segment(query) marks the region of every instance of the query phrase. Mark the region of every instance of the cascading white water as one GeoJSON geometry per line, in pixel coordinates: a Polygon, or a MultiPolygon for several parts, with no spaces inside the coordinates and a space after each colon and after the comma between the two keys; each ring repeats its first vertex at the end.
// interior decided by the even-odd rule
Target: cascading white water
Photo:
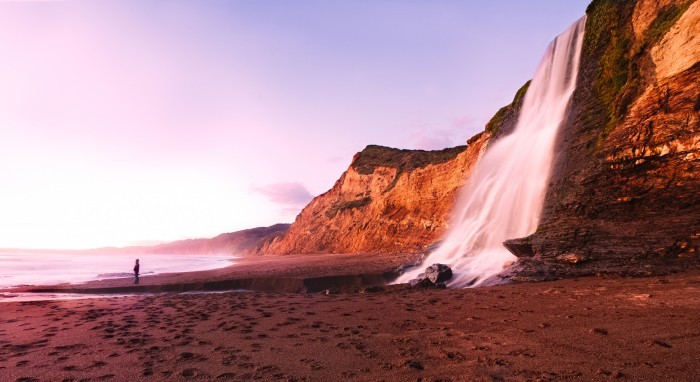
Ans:
{"type": "Polygon", "coordinates": [[[504,240],[528,236],[535,232],[538,225],[550,176],[555,142],[558,129],[565,117],[571,96],[575,88],[585,23],[585,16],[553,41],[548,48],[526,93],[517,124],[513,132],[495,142],[483,155],[469,179],[453,212],[451,228],[438,248],[425,259],[423,265],[401,276],[397,282],[406,282],[418,276],[425,266],[435,263],[445,263],[453,269],[454,275],[449,282],[449,287],[477,286],[490,277],[502,271],[505,262],[516,259],[503,245],[504,240]]]}

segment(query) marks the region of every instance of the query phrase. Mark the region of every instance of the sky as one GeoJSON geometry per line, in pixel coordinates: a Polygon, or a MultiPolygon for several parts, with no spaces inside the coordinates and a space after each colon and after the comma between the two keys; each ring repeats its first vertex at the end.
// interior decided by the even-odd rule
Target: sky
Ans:
{"type": "Polygon", "coordinates": [[[313,197],[327,191],[348,167],[353,155],[369,144],[416,149],[439,149],[459,145],[481,130],[496,110],[510,102],[517,89],[531,78],[549,42],[584,14],[588,0],[493,0],[483,1],[353,0],[238,1],[210,0],[88,0],[0,1],[0,248],[35,248],[74,249],[145,244],[189,238],[211,237],[221,233],[291,221],[313,197]]]}

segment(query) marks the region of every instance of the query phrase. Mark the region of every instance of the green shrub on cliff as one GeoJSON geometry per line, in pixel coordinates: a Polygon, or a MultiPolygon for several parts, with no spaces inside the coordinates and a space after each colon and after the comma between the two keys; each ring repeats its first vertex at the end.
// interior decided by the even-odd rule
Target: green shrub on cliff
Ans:
{"type": "Polygon", "coordinates": [[[485,130],[495,136],[499,132],[508,113],[518,113],[522,105],[526,93],[530,85],[531,81],[529,79],[516,93],[513,100],[510,104],[499,109],[489,121],[486,125],[485,130]]]}
{"type": "Polygon", "coordinates": [[[363,207],[371,203],[371,197],[365,197],[360,199],[341,202],[334,205],[325,213],[328,218],[334,218],[338,212],[340,212],[351,209],[358,209],[363,207]]]}
{"type": "Polygon", "coordinates": [[[396,168],[400,171],[411,171],[418,168],[422,168],[432,164],[437,164],[446,162],[453,159],[467,148],[464,145],[446,149],[429,151],[425,150],[414,150],[398,149],[375,145],[368,145],[364,150],[358,153],[351,166],[360,174],[372,174],[376,167],[387,167],[396,168]]]}
{"type": "Polygon", "coordinates": [[[598,64],[598,74],[594,81],[594,88],[605,112],[604,120],[598,122],[604,128],[600,138],[604,138],[614,127],[620,115],[627,111],[615,106],[618,99],[627,84],[630,64],[630,45],[633,38],[633,33],[630,20],[636,2],[613,0],[594,0],[587,9],[587,15],[586,30],[584,40],[584,56],[589,57],[600,57],[598,64]]]}
{"type": "Polygon", "coordinates": [[[485,130],[491,134],[495,134],[499,130],[501,125],[510,105],[503,107],[499,109],[489,121],[486,125],[485,130]]]}
{"type": "Polygon", "coordinates": [[[671,4],[661,9],[661,10],[656,18],[645,32],[644,37],[645,42],[650,46],[654,45],[663,38],[670,29],[688,8],[693,1],[687,1],[681,5],[671,4]]]}
{"type": "Polygon", "coordinates": [[[641,70],[643,60],[648,60],[648,50],[664,37],[664,36],[690,5],[691,0],[679,5],[672,4],[662,8],[645,32],[641,40],[635,40],[631,19],[637,1],[613,0],[594,0],[587,9],[587,20],[584,41],[584,56],[590,59],[598,59],[598,73],[594,80],[593,86],[605,114],[595,123],[602,128],[598,144],[599,146],[605,138],[626,115],[629,107],[639,94],[641,87],[641,70]]]}
{"type": "Polygon", "coordinates": [[[516,93],[512,102],[512,104],[514,108],[519,109],[522,105],[524,98],[531,83],[531,80],[528,80],[527,82],[520,87],[516,93]]]}

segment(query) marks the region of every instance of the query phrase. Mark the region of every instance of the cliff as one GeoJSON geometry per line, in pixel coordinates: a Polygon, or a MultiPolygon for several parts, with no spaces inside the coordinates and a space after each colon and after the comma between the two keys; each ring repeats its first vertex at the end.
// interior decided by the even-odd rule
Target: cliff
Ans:
{"type": "Polygon", "coordinates": [[[448,225],[451,211],[459,192],[483,152],[493,140],[513,130],[529,81],[516,94],[511,104],[500,109],[487,125],[485,131],[478,134],[468,140],[467,145],[437,151],[403,150],[371,145],[356,155],[347,171],[340,178],[331,190],[315,198],[298,216],[287,233],[262,250],[263,254],[315,253],[410,252],[421,251],[441,238],[448,225]]]}
{"type": "Polygon", "coordinates": [[[488,134],[482,134],[470,141],[469,145],[437,151],[402,150],[378,146],[369,146],[356,155],[351,165],[330,190],[314,199],[298,216],[284,237],[272,243],[264,252],[277,254],[304,253],[414,252],[437,240],[445,230],[450,210],[459,188],[482,152],[488,140],[488,134]]]}
{"type": "MultiPolygon", "coordinates": [[[[665,273],[700,264],[700,82],[700,0],[642,0],[636,1],[594,0],[589,7],[577,88],[558,139],[554,167],[539,228],[528,238],[514,238],[508,245],[521,259],[509,272],[523,278],[542,279],[601,273],[642,274],[665,273]]],[[[445,230],[458,192],[489,143],[513,130],[528,83],[517,92],[512,104],[499,110],[486,127],[486,131],[470,139],[467,146],[435,152],[413,151],[370,146],[361,152],[331,190],[313,200],[301,213],[285,235],[272,241],[261,253],[395,252],[418,251],[440,239],[445,230]]]]}
{"type": "Polygon", "coordinates": [[[559,153],[540,225],[536,233],[522,242],[531,244],[535,257],[522,252],[520,275],[538,278],[547,278],[596,273],[646,274],[667,272],[698,264],[700,239],[700,81],[700,1],[647,0],[633,1],[595,0],[589,7],[578,86],[573,96],[571,111],[560,138],[559,153]]]}
{"type": "Polygon", "coordinates": [[[120,248],[103,248],[83,251],[79,252],[88,252],[122,254],[155,253],[160,254],[218,254],[249,255],[258,253],[276,238],[281,236],[289,229],[290,224],[278,224],[268,227],[260,227],[228,233],[224,233],[212,238],[203,238],[182,240],[150,246],[135,246],[120,248]]]}

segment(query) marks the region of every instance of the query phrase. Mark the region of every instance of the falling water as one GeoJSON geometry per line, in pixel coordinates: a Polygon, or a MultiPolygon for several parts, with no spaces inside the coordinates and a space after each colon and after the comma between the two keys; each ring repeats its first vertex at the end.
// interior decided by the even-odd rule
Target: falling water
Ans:
{"type": "Polygon", "coordinates": [[[449,283],[451,287],[475,286],[503,270],[503,264],[516,258],[502,245],[505,240],[527,236],[534,233],[538,225],[550,176],[555,140],[558,129],[566,115],[569,102],[575,86],[585,23],[585,15],[550,44],[527,91],[514,133],[497,140],[483,155],[462,191],[461,197],[453,212],[451,228],[439,247],[424,260],[424,265],[403,275],[397,282],[406,282],[418,276],[426,264],[443,263],[451,266],[455,275],[449,283]]]}

